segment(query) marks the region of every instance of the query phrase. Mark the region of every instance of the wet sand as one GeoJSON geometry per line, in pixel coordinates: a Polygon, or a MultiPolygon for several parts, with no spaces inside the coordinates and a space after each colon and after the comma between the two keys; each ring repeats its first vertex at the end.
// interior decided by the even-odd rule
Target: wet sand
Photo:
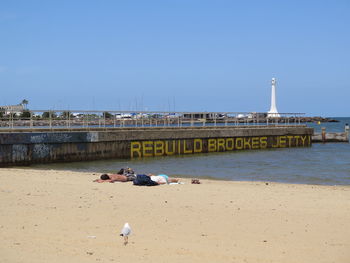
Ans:
{"type": "Polygon", "coordinates": [[[184,185],[165,185],[153,187],[138,187],[128,183],[100,184],[91,182],[99,176],[87,173],[48,170],[16,169],[0,168],[0,248],[1,262],[139,262],[296,262],[325,262],[350,263],[350,186],[321,186],[285,184],[258,182],[234,182],[201,180],[201,185],[191,185],[189,179],[183,179],[184,185]],[[125,222],[129,222],[133,232],[126,247],[119,233],[125,222]]]}

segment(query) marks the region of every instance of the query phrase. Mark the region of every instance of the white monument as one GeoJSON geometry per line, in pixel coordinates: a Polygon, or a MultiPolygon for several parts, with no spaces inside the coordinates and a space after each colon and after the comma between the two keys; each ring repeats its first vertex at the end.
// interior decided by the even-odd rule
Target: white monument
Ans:
{"type": "Polygon", "coordinates": [[[276,79],[274,78],[273,77],[271,82],[272,86],[271,101],[271,106],[269,111],[268,113],[268,117],[272,118],[275,117],[280,117],[280,115],[277,110],[276,103],[276,79]]]}

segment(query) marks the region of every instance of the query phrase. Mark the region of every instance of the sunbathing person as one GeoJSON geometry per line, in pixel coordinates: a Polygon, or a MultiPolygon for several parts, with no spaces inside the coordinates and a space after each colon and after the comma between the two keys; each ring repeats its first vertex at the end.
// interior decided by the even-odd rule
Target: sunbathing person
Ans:
{"type": "Polygon", "coordinates": [[[93,182],[96,182],[101,183],[106,182],[113,183],[118,181],[119,182],[125,182],[129,181],[126,175],[116,174],[102,174],[99,179],[94,180],[93,182]]]}
{"type": "Polygon", "coordinates": [[[150,175],[151,180],[158,183],[158,184],[162,184],[177,183],[179,182],[179,179],[175,178],[168,178],[170,177],[164,174],[155,175],[153,174],[148,174],[149,177],[150,175]]]}
{"type": "Polygon", "coordinates": [[[100,178],[93,181],[101,183],[104,182],[108,182],[112,183],[117,181],[121,182],[134,181],[136,177],[134,170],[133,170],[130,168],[123,168],[116,174],[102,174],[100,178]]]}

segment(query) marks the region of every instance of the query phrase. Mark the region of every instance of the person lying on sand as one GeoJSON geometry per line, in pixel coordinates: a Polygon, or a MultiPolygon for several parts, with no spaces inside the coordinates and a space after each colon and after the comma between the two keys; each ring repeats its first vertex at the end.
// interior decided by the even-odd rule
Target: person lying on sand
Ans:
{"type": "Polygon", "coordinates": [[[102,174],[100,178],[93,181],[96,182],[100,183],[104,182],[108,182],[112,183],[117,181],[121,182],[134,181],[136,177],[134,170],[133,170],[130,168],[123,168],[116,174],[102,174]]]}
{"type": "Polygon", "coordinates": [[[119,182],[125,182],[129,181],[126,175],[116,174],[102,174],[99,179],[94,180],[93,182],[103,183],[104,182],[108,182],[113,183],[118,181],[119,182]]]}
{"type": "Polygon", "coordinates": [[[155,175],[153,174],[148,174],[149,177],[150,175],[151,180],[158,183],[158,184],[162,184],[177,183],[179,182],[179,179],[175,178],[168,178],[170,177],[164,174],[155,175]]]}

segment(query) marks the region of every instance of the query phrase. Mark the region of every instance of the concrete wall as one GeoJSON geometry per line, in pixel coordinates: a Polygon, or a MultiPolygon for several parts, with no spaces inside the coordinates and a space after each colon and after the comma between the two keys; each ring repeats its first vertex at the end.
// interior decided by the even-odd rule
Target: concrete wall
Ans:
{"type": "Polygon", "coordinates": [[[86,131],[70,131],[20,132],[0,132],[0,166],[25,165],[36,163],[61,162],[104,159],[109,158],[134,158],[166,155],[189,154],[211,152],[240,150],[274,148],[295,147],[302,147],[311,146],[311,136],[314,131],[311,127],[285,127],[247,127],[243,128],[229,127],[198,127],[178,128],[174,127],[160,128],[133,128],[86,131]]]}

